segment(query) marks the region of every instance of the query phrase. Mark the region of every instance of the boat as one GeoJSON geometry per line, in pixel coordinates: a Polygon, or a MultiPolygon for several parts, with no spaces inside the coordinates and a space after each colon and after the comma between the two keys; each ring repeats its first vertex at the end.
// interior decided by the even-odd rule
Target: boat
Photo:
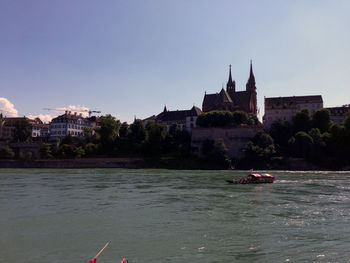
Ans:
{"type": "Polygon", "coordinates": [[[270,174],[266,173],[251,173],[253,174],[249,174],[246,178],[235,179],[229,180],[226,181],[230,184],[252,184],[269,183],[273,183],[274,179],[274,176],[270,174]]]}

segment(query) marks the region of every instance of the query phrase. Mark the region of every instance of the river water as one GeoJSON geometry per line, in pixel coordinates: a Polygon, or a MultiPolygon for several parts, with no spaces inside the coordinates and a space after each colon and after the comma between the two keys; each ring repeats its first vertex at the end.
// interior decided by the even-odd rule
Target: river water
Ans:
{"type": "Polygon", "coordinates": [[[276,179],[273,184],[249,185],[229,185],[224,180],[246,176],[246,171],[191,171],[157,170],[93,169],[58,170],[18,169],[0,169],[0,262],[22,263],[87,262],[109,241],[112,241],[98,259],[99,263],[118,263],[125,257],[129,259],[129,263],[144,262],[160,263],[165,262],[226,262],[350,262],[350,172],[274,172],[276,179]]]}

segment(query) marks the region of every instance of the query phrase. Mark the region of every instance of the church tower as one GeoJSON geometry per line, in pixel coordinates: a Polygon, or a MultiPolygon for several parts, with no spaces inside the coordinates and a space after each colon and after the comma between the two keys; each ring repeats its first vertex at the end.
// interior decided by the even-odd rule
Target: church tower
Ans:
{"type": "Polygon", "coordinates": [[[246,90],[249,91],[249,90],[252,91],[256,91],[256,85],[255,78],[253,73],[252,64],[252,59],[250,62],[250,73],[249,78],[246,85],[246,90]]]}
{"type": "Polygon", "coordinates": [[[231,65],[229,65],[229,77],[226,87],[226,92],[230,94],[231,95],[233,93],[235,93],[235,81],[232,80],[231,69],[231,65]]]}
{"type": "Polygon", "coordinates": [[[252,64],[252,59],[250,62],[250,71],[249,78],[246,85],[246,91],[249,92],[247,91],[251,92],[250,109],[253,114],[257,115],[257,98],[256,85],[255,78],[253,73],[252,64]]]}

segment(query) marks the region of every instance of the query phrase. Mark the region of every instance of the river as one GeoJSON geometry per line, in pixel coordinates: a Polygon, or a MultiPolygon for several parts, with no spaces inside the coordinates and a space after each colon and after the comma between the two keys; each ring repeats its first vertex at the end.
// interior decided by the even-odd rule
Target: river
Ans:
{"type": "Polygon", "coordinates": [[[129,263],[150,262],[154,263],[171,262],[211,263],[220,262],[350,262],[350,172],[299,172],[283,171],[273,172],[276,178],[274,184],[246,185],[229,185],[224,180],[246,176],[247,171],[191,171],[157,170],[93,169],[0,169],[0,262],[23,263],[64,263],[78,262],[87,263],[107,242],[111,242],[98,259],[98,263],[118,263],[125,257],[129,259],[129,263]]]}

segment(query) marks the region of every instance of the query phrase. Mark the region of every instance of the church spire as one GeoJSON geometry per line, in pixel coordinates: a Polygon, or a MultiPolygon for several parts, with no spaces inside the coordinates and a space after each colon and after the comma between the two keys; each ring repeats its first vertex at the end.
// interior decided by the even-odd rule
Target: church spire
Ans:
{"type": "Polygon", "coordinates": [[[229,78],[228,83],[232,83],[232,79],[231,70],[231,63],[229,66],[229,78]]]}
{"type": "Polygon", "coordinates": [[[226,91],[229,92],[235,92],[235,81],[232,80],[231,67],[231,63],[229,66],[229,77],[226,87],[226,91]]]}
{"type": "Polygon", "coordinates": [[[253,72],[252,64],[252,60],[250,60],[250,71],[249,78],[246,85],[246,89],[247,91],[250,90],[256,90],[256,88],[255,83],[256,85],[255,78],[253,72]]]}

